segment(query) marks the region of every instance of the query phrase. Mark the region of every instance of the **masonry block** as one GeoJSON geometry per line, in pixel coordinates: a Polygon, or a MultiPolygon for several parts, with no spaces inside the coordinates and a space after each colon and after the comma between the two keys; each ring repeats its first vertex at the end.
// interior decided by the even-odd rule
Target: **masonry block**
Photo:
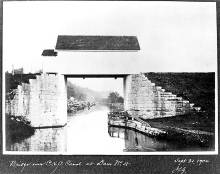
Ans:
{"type": "Polygon", "coordinates": [[[32,127],[45,127],[62,126],[67,123],[67,97],[66,80],[63,75],[45,74],[40,74],[42,75],[37,75],[36,79],[30,79],[29,84],[25,84],[19,85],[15,91],[16,93],[13,100],[6,102],[6,109],[7,107],[6,113],[17,116],[23,116],[30,120],[32,127]]]}
{"type": "Polygon", "coordinates": [[[125,107],[124,108],[134,117],[141,117],[147,119],[159,118],[164,117],[169,117],[184,114],[189,113],[193,106],[193,104],[190,104],[188,100],[183,100],[182,97],[178,97],[170,92],[166,92],[161,86],[156,86],[156,84],[147,79],[144,74],[132,74],[134,75],[129,75],[125,78],[124,83],[125,86],[126,84],[125,91],[125,98],[124,103],[125,107]]]}

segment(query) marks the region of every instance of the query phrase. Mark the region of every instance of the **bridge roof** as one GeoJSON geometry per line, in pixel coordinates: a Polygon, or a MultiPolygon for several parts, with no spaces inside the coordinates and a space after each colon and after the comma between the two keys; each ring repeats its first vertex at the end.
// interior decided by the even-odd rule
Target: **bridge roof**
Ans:
{"type": "Polygon", "coordinates": [[[78,35],[74,36],[66,35],[59,35],[57,39],[56,48],[56,50],[67,50],[90,51],[94,50],[107,51],[135,51],[140,50],[140,47],[136,36],[83,36],[78,35]]]}

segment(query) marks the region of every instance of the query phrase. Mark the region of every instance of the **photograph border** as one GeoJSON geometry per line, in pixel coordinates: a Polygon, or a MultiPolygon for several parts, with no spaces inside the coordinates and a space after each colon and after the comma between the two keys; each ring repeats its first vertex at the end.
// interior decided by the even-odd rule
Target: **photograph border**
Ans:
{"type": "MultiPolygon", "coordinates": [[[[115,172],[125,173],[130,172],[134,172],[141,173],[137,171],[153,173],[163,173],[164,170],[171,173],[172,166],[176,166],[174,160],[178,158],[185,159],[183,158],[198,159],[207,159],[211,161],[210,165],[206,169],[202,171],[200,169],[199,173],[205,173],[209,172],[220,171],[220,167],[218,167],[220,159],[218,154],[219,150],[219,120],[218,118],[219,108],[218,104],[219,100],[219,89],[218,85],[219,75],[219,53],[220,23],[220,2],[216,1],[200,1],[196,0],[192,1],[185,1],[188,2],[216,2],[217,34],[217,72],[215,72],[215,151],[211,151],[181,152],[170,151],[164,152],[138,152],[140,153],[132,152],[123,152],[120,154],[73,154],[54,152],[17,152],[5,151],[5,140],[4,131],[1,132],[2,147],[2,153],[0,159],[0,170],[10,173],[16,172],[15,169],[10,167],[10,161],[16,159],[20,159],[24,161],[32,160],[33,161],[44,161],[44,157],[47,159],[56,160],[57,157],[60,160],[67,160],[73,157],[78,160],[87,161],[88,159],[96,161],[96,160],[103,159],[107,161],[110,159],[121,159],[131,161],[136,160],[135,165],[135,169],[129,168],[113,168],[115,172]],[[164,164],[164,160],[168,160],[165,164],[171,165],[169,166],[161,166],[164,164]],[[154,168],[155,164],[151,163],[157,163],[157,169],[154,168]],[[148,166],[145,166],[147,162],[148,166]]],[[[105,166],[96,166],[93,168],[71,168],[66,167],[64,170],[69,172],[72,171],[84,173],[89,172],[94,173],[100,171],[104,173],[109,173],[109,168],[105,166]]],[[[0,50],[1,58],[2,81],[5,82],[2,52],[3,42],[3,0],[0,5],[1,17],[1,46],[0,50]]],[[[3,119],[1,119],[2,123],[0,125],[2,126],[2,130],[5,130],[5,120],[3,116],[5,112],[5,87],[3,87],[4,82],[1,87],[2,95],[2,111],[1,109],[3,119]]],[[[196,168],[189,173],[197,173],[196,168]]],[[[31,168],[31,172],[36,172],[36,168],[31,168]]],[[[174,2],[184,2],[178,0],[174,2]]],[[[40,169],[41,171],[45,171],[45,167],[44,169],[40,169]]]]}

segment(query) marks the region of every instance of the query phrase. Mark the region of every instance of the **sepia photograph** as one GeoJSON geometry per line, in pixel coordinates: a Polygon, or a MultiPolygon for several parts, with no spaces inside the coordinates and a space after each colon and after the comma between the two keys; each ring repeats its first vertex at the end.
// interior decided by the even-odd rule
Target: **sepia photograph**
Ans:
{"type": "Polygon", "coordinates": [[[76,1],[50,1],[46,2],[34,1],[10,2],[4,1],[3,6],[3,71],[2,120],[3,154],[71,155],[183,155],[218,154],[218,113],[217,68],[217,35],[216,2],[139,2],[131,1],[127,2],[119,1],[96,2],[76,1]]]}

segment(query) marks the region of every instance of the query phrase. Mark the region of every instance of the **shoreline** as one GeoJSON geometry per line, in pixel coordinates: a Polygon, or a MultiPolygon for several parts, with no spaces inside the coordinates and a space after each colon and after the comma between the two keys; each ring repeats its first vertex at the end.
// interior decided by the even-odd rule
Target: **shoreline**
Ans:
{"type": "Polygon", "coordinates": [[[6,137],[9,137],[7,138],[6,139],[6,144],[14,143],[22,141],[22,140],[27,138],[31,136],[35,133],[35,129],[29,124],[30,123],[24,120],[20,120],[19,117],[17,118],[13,116],[6,116],[6,137]]]}
{"type": "Polygon", "coordinates": [[[114,121],[116,120],[109,119],[108,124],[109,126],[125,128],[126,129],[130,129],[138,132],[150,137],[153,137],[158,139],[162,139],[170,141],[178,141],[184,144],[185,145],[194,145],[196,144],[201,146],[202,147],[206,147],[210,148],[214,150],[214,135],[212,134],[197,134],[196,132],[192,131],[188,131],[183,129],[180,130],[174,127],[168,127],[165,129],[160,129],[152,127],[147,127],[140,123],[141,122],[131,120],[125,121],[127,120],[120,120],[114,121]]]}

